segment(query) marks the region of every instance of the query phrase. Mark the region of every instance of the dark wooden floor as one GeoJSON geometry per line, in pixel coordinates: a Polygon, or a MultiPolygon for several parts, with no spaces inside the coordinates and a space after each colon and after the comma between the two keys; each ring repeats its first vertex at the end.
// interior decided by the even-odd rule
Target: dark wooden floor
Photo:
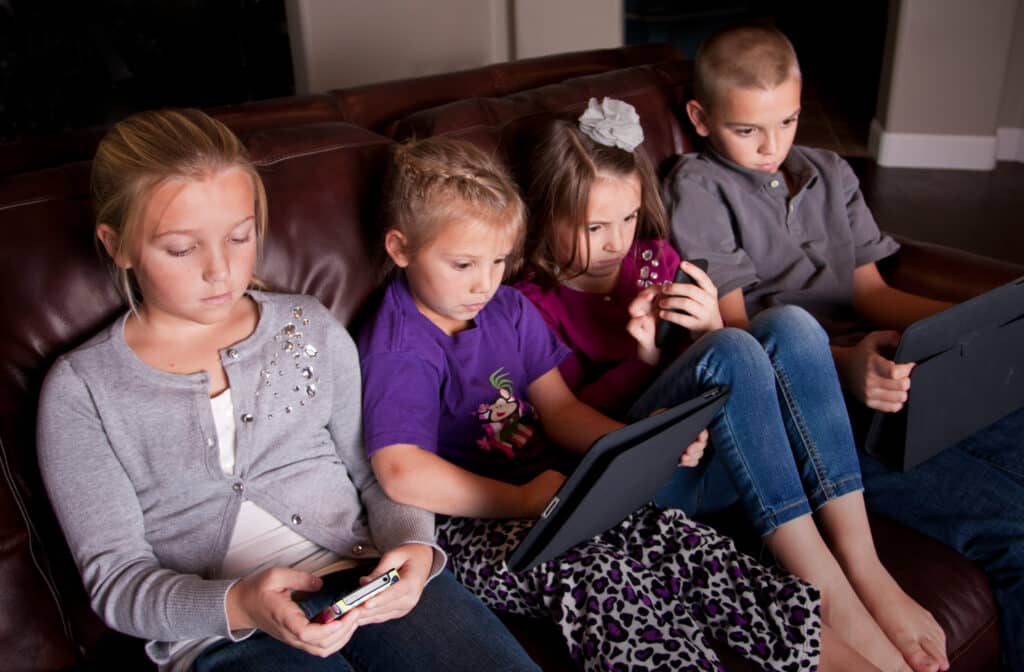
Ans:
{"type": "Polygon", "coordinates": [[[848,159],[860,179],[865,198],[881,228],[888,232],[964,250],[1024,265],[1024,162],[999,162],[994,171],[938,170],[878,167],[870,157],[867,147],[868,121],[848,114],[843,105],[814,82],[805,82],[797,143],[833,150],[848,159]]]}
{"type": "Polygon", "coordinates": [[[851,158],[850,162],[861,179],[863,195],[883,231],[936,243],[1024,265],[1024,162],[999,162],[994,171],[935,170],[879,167],[868,158],[851,158]]]}

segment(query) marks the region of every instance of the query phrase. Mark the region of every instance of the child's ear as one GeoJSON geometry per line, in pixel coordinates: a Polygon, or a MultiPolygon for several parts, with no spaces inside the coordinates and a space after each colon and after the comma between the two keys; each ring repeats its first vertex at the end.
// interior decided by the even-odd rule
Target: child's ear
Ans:
{"type": "Polygon", "coordinates": [[[96,235],[113,261],[116,266],[122,269],[129,269],[132,265],[130,261],[119,249],[120,239],[116,231],[107,224],[101,223],[96,226],[96,235]]]}
{"type": "Polygon", "coordinates": [[[395,229],[390,229],[386,232],[385,239],[385,248],[387,253],[394,263],[400,268],[404,268],[409,265],[410,259],[406,252],[407,248],[407,239],[401,232],[395,229]]]}
{"type": "Polygon", "coordinates": [[[691,99],[686,104],[686,112],[697,133],[702,137],[708,137],[710,133],[708,123],[706,111],[697,100],[691,99]]]}

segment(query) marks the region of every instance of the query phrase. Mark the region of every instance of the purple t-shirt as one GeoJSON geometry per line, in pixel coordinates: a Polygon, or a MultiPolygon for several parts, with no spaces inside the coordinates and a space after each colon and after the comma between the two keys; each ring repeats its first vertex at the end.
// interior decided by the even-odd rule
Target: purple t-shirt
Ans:
{"type": "Polygon", "coordinates": [[[560,284],[548,292],[526,279],[515,286],[537,307],[547,324],[572,350],[572,355],[564,359],[559,366],[567,384],[579,398],[604,413],[621,417],[641,392],[653,381],[658,369],[643,362],[637,355],[637,341],[625,330],[629,320],[628,307],[639,292],[647,286],[671,282],[681,259],[668,241],[635,241],[623,261],[618,283],[609,293],[584,292],[560,284]]]}
{"type": "Polygon", "coordinates": [[[387,286],[380,308],[359,339],[364,388],[363,395],[365,445],[368,454],[392,444],[414,444],[470,471],[506,482],[523,483],[547,468],[564,468],[564,455],[545,444],[536,412],[525,399],[528,385],[555,367],[569,352],[552,334],[534,308],[517,290],[503,285],[476,318],[473,326],[451,337],[418,311],[403,274],[387,286]]]}

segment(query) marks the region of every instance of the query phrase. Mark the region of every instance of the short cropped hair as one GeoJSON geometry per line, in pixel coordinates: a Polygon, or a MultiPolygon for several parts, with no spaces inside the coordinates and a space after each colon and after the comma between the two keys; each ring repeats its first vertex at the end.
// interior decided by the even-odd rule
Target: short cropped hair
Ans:
{"type": "Polygon", "coordinates": [[[703,42],[696,55],[694,69],[694,90],[696,100],[706,109],[710,109],[725,91],[731,87],[769,89],[774,88],[791,79],[801,80],[801,74],[795,50],[786,36],[776,29],[769,26],[747,25],[724,29],[712,35],[703,42]]]}

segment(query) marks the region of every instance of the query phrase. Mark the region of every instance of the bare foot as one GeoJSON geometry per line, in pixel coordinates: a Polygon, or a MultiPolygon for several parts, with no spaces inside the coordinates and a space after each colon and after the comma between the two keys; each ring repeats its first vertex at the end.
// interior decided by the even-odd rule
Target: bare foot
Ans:
{"type": "Polygon", "coordinates": [[[885,672],[912,672],[901,652],[889,638],[845,579],[830,587],[822,587],[822,620],[833,630],[835,634],[869,661],[885,672]]]}
{"type": "Polygon", "coordinates": [[[881,629],[899,650],[903,657],[915,672],[936,672],[949,670],[945,635],[941,627],[930,613],[903,591],[893,578],[883,569],[882,574],[872,581],[861,580],[857,585],[859,594],[881,629]]]}

